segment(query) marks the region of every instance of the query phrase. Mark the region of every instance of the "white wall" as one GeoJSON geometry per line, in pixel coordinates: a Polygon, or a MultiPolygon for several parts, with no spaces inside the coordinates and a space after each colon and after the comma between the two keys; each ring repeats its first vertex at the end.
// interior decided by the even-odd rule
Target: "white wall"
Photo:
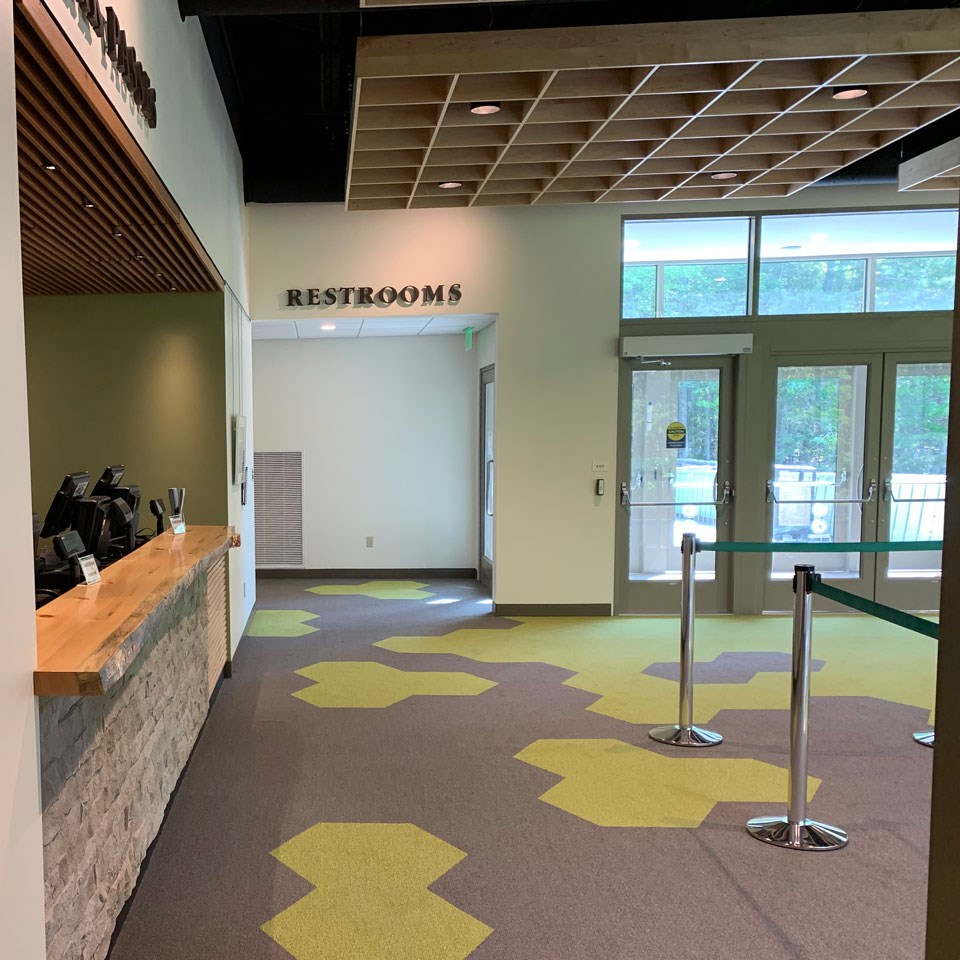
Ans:
{"type": "Polygon", "coordinates": [[[250,318],[230,289],[225,290],[226,403],[226,433],[228,476],[228,523],[241,535],[241,545],[229,552],[230,621],[232,649],[231,653],[235,652],[256,600],[254,509],[254,493],[252,475],[253,429],[252,350],[250,318]],[[239,415],[246,418],[246,460],[249,467],[246,504],[242,503],[241,485],[233,483],[234,443],[234,418],[239,415]]]}
{"type": "Polygon", "coordinates": [[[257,451],[303,450],[304,478],[304,566],[309,569],[451,567],[477,567],[476,536],[478,380],[475,353],[466,351],[461,335],[386,338],[255,341],[253,369],[257,451]],[[365,547],[366,536],[374,536],[374,548],[365,547]]]}
{"type": "MultiPolygon", "coordinates": [[[[608,495],[600,499],[593,496],[593,460],[616,461],[620,228],[622,216],[720,212],[719,206],[672,203],[345,213],[338,205],[250,206],[251,316],[256,320],[362,315],[358,308],[286,308],[284,294],[286,288],[461,283],[464,297],[455,307],[437,307],[435,313],[496,313],[496,545],[494,596],[498,603],[611,604],[614,586],[616,486],[614,473],[606,474],[608,495]]],[[[898,195],[892,187],[829,188],[805,190],[787,202],[732,201],[721,208],[725,212],[956,202],[955,194],[898,195]]],[[[353,388],[344,395],[347,403],[357,394],[353,388]]]]}
{"type": "Polygon", "coordinates": [[[36,664],[35,614],[29,603],[32,573],[28,559],[32,554],[26,377],[20,260],[12,19],[13,4],[0,4],[0,411],[0,447],[4,469],[0,470],[0,499],[5,504],[4,547],[0,554],[0,604],[3,610],[3,654],[0,658],[0,816],[0,927],[3,931],[3,955],[20,960],[41,960],[45,957],[43,872],[36,701],[32,689],[32,674],[36,664]]]}
{"type": "Polygon", "coordinates": [[[134,45],[157,93],[158,125],[154,130],[148,129],[110,60],[103,54],[103,41],[90,30],[74,0],[45,0],[65,33],[136,138],[242,305],[247,303],[247,280],[244,251],[242,167],[239,153],[197,17],[181,21],[176,0],[110,0],[130,45],[134,45]]]}

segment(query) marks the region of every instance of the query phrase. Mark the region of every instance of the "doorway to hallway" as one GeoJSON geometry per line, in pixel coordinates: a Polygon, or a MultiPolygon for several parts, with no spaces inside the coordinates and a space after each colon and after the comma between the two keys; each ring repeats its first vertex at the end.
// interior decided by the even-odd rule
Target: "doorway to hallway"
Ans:
{"type": "Polygon", "coordinates": [[[493,586],[494,540],[494,443],[495,401],[495,367],[491,365],[480,370],[480,421],[479,434],[480,438],[479,517],[479,542],[478,572],[480,582],[492,592],[493,586]]]}

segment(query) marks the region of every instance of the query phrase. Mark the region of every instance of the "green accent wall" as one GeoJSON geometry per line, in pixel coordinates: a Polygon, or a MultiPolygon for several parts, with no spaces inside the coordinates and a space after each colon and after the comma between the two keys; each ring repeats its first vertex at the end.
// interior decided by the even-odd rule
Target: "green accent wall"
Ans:
{"type": "Polygon", "coordinates": [[[65,473],[88,469],[95,480],[107,464],[124,463],[127,468],[123,483],[138,484],[142,492],[141,527],[155,525],[146,504],[153,497],[166,499],[168,486],[186,487],[186,519],[193,524],[227,524],[228,480],[226,424],[224,301],[223,293],[39,297],[25,297],[25,318],[33,507],[42,517],[65,473]]]}

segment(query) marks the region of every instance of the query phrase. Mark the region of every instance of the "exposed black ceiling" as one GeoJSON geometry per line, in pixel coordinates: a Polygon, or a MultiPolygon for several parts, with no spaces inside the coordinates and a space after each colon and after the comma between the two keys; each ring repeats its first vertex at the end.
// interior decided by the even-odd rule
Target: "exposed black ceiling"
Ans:
{"type": "MultiPolygon", "coordinates": [[[[637,0],[522,0],[516,2],[360,10],[358,0],[179,0],[182,16],[199,16],[243,159],[247,202],[314,202],[343,201],[349,143],[356,44],[358,37],[544,28],[588,25],[717,19],[717,4],[679,0],[658,6],[637,0]]],[[[894,180],[898,163],[960,134],[959,110],[835,174],[823,183],[877,182],[894,180]]],[[[837,0],[744,0],[723,10],[725,19],[733,18],[912,9],[939,9],[960,6],[960,2],[837,0]]]]}

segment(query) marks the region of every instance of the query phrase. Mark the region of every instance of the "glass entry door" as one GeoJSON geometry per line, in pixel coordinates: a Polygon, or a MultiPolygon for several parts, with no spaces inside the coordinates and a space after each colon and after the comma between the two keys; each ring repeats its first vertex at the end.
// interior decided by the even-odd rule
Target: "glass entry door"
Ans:
{"type": "MultiPolygon", "coordinates": [[[[950,366],[943,354],[889,354],[843,358],[783,358],[777,362],[775,394],[776,426],[766,494],[770,540],[783,544],[886,541],[942,540],[950,376],[950,366]]],[[[779,553],[770,557],[764,600],[765,610],[779,611],[791,609],[793,568],[796,563],[812,563],[824,578],[853,593],[905,610],[939,609],[940,550],[887,553],[779,553]]],[[[834,605],[816,598],[817,605],[836,610],[834,605]]]]}
{"type": "Polygon", "coordinates": [[[494,366],[482,369],[480,376],[480,423],[479,532],[479,552],[478,569],[480,581],[492,592],[494,553],[494,428],[495,394],[494,366]]]}
{"type": "MultiPolygon", "coordinates": [[[[665,359],[624,362],[621,396],[619,477],[618,570],[617,610],[621,613],[677,613],[679,608],[680,546],[682,534],[692,532],[703,540],[729,539],[732,504],[732,360],[728,358],[690,359],[665,359]]],[[[698,609],[704,612],[726,612],[729,608],[728,563],[711,552],[698,556],[698,609]]]]}
{"type": "MultiPolygon", "coordinates": [[[[877,476],[878,442],[870,437],[879,427],[879,417],[869,417],[869,410],[878,410],[881,358],[857,362],[828,358],[812,360],[792,358],[777,362],[775,396],[776,423],[773,454],[766,485],[770,541],[782,544],[826,544],[876,539],[876,513],[879,494],[877,476]]],[[[870,598],[874,595],[875,555],[856,552],[795,553],[787,551],[770,555],[764,609],[778,611],[791,609],[793,604],[792,582],[795,564],[813,563],[825,579],[839,580],[841,588],[870,598]]]]}
{"type": "MultiPolygon", "coordinates": [[[[882,540],[924,541],[942,539],[946,477],[946,448],[949,407],[950,365],[942,355],[888,355],[884,383],[884,427],[881,451],[882,496],[878,537],[882,540]]],[[[891,606],[913,610],[939,609],[941,552],[925,550],[878,555],[876,599],[891,606]]]]}

